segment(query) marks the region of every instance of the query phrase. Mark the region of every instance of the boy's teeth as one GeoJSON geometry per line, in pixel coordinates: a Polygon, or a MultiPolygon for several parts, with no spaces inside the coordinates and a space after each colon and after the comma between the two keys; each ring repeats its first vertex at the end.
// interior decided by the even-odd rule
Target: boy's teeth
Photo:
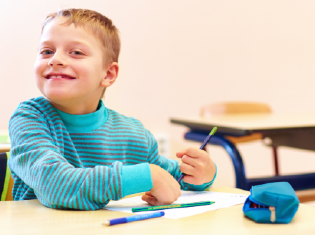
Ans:
{"type": "Polygon", "coordinates": [[[53,79],[59,78],[59,79],[64,77],[60,75],[55,76],[57,75],[52,75],[48,78],[53,79]]]}

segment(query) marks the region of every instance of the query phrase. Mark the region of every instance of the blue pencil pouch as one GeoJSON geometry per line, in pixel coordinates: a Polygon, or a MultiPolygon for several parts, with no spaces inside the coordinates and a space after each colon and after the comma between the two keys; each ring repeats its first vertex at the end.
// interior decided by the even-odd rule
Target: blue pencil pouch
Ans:
{"type": "Polygon", "coordinates": [[[289,223],[293,218],[295,214],[298,209],[299,204],[299,200],[296,194],[291,185],[287,182],[278,182],[274,183],[270,183],[254,186],[250,190],[251,194],[246,200],[243,207],[243,211],[245,215],[250,218],[259,223],[289,223]]]}

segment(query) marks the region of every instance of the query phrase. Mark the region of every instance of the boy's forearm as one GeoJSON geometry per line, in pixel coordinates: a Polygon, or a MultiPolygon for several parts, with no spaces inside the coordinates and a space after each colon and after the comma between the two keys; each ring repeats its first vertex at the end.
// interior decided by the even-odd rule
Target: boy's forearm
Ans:
{"type": "MultiPolygon", "coordinates": [[[[12,156],[10,165],[12,170],[16,176],[22,179],[24,183],[34,190],[35,195],[45,206],[53,208],[65,208],[85,210],[94,210],[103,208],[110,200],[117,200],[123,197],[121,188],[120,187],[121,183],[120,179],[122,164],[117,162],[112,165],[112,167],[98,166],[94,168],[75,168],[67,163],[56,161],[51,154],[46,160],[42,159],[37,161],[32,160],[32,165],[30,158],[25,165],[19,165],[15,162],[22,162],[22,156],[12,156]]],[[[18,199],[19,195],[15,195],[15,199],[18,199]]]]}
{"type": "MultiPolygon", "coordinates": [[[[119,162],[115,162],[111,167],[99,166],[92,168],[75,168],[67,162],[60,161],[60,156],[55,152],[32,150],[30,154],[27,152],[10,156],[10,166],[15,175],[22,179],[24,183],[34,190],[35,195],[45,206],[53,208],[65,208],[87,210],[101,209],[111,200],[117,200],[131,194],[149,191],[152,187],[152,180],[148,163],[126,166],[119,162]]],[[[13,152],[17,153],[19,147],[12,147],[13,152]]],[[[15,200],[23,199],[19,195],[15,195],[15,200]]]]}

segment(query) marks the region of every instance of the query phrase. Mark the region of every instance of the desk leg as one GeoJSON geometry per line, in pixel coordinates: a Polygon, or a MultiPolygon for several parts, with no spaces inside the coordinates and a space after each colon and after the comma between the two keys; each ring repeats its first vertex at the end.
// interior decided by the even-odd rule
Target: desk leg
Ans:
{"type": "Polygon", "coordinates": [[[278,159],[277,148],[276,146],[272,146],[274,160],[274,164],[275,174],[277,176],[279,176],[279,168],[278,159]]]}
{"type": "MultiPolygon", "coordinates": [[[[217,134],[211,137],[210,144],[215,145],[222,146],[226,151],[229,155],[232,161],[234,167],[236,180],[236,187],[241,189],[248,190],[249,190],[247,180],[245,176],[245,170],[242,159],[239,152],[234,144],[228,140],[223,136],[218,134],[217,134]]],[[[185,139],[199,142],[203,142],[205,138],[206,138],[208,134],[203,132],[192,131],[185,133],[185,139]]]]}

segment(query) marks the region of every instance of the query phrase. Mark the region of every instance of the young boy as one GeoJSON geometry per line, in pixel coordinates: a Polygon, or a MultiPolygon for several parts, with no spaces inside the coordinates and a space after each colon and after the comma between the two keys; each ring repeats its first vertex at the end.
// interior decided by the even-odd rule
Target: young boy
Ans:
{"type": "Polygon", "coordinates": [[[15,182],[13,190],[14,200],[39,199],[43,205],[53,208],[71,208],[85,210],[93,210],[102,208],[111,200],[117,200],[134,193],[146,192],[142,199],[152,205],[170,204],[180,196],[180,188],[191,190],[203,190],[211,185],[216,175],[216,167],[206,152],[195,148],[189,148],[176,154],[183,161],[180,167],[177,162],[158,155],[157,143],[151,133],[136,119],[122,115],[105,107],[101,99],[106,88],[114,83],[119,72],[118,60],[120,41],[117,29],[108,18],[94,11],[78,9],[68,9],[49,15],[43,23],[37,59],[34,67],[37,86],[44,96],[31,99],[20,104],[10,119],[9,127],[12,146],[9,164],[15,182]],[[179,185],[176,180],[182,172],[186,175],[179,185]]]}

